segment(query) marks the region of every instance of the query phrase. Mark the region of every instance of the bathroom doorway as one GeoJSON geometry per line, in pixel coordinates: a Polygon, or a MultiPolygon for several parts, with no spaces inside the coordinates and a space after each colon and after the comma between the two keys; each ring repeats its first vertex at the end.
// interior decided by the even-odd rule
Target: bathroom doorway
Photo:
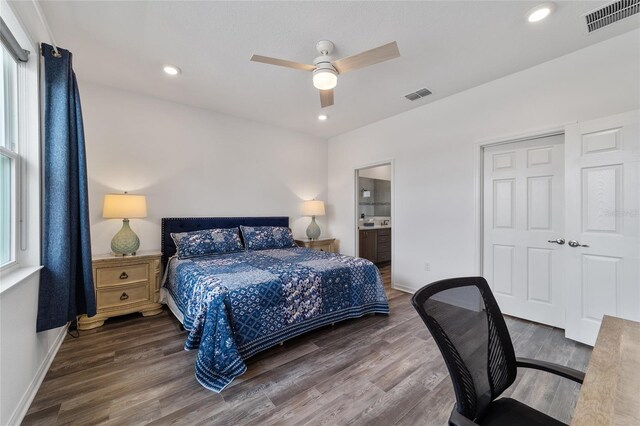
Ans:
{"type": "Polygon", "coordinates": [[[393,218],[393,186],[392,182],[393,166],[391,162],[386,162],[360,168],[355,170],[356,194],[356,248],[355,252],[357,256],[369,260],[378,266],[386,289],[390,290],[392,286],[393,218]]]}

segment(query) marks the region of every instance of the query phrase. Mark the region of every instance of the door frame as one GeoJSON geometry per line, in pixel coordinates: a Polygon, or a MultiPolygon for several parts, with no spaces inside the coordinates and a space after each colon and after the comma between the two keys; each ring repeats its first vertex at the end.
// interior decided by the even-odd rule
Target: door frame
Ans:
{"type": "MultiPolygon", "coordinates": [[[[567,126],[575,122],[537,130],[533,130],[519,134],[508,136],[487,138],[476,141],[473,148],[474,164],[474,225],[475,253],[474,258],[476,263],[475,268],[477,272],[478,276],[483,276],[484,252],[484,159],[485,149],[496,146],[527,141],[552,136],[565,135],[567,126]]],[[[563,142],[563,151],[565,146],[563,142]]]]}
{"type": "Polygon", "coordinates": [[[395,205],[395,160],[393,158],[385,160],[382,160],[357,166],[353,168],[354,200],[353,204],[354,208],[353,214],[354,234],[354,257],[358,257],[359,253],[359,233],[358,224],[359,220],[358,213],[359,187],[358,179],[360,170],[386,165],[390,165],[391,185],[391,222],[392,226],[391,239],[391,287],[396,290],[395,281],[395,268],[393,266],[395,263],[395,251],[396,232],[393,230],[396,222],[395,205]]]}

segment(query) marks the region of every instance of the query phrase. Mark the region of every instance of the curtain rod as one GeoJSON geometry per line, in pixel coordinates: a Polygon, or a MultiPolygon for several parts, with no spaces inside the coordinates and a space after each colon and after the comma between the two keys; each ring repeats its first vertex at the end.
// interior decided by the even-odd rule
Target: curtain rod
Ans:
{"type": "Polygon", "coordinates": [[[0,16],[0,40],[4,46],[10,54],[16,61],[23,62],[27,62],[28,60],[29,51],[23,49],[13,35],[3,19],[0,16]]]}
{"type": "Polygon", "coordinates": [[[33,5],[40,20],[47,32],[51,43],[53,47],[53,51],[52,55],[57,58],[59,58],[62,56],[59,52],[52,32],[50,28],[42,10],[37,0],[32,0],[33,5]]]}

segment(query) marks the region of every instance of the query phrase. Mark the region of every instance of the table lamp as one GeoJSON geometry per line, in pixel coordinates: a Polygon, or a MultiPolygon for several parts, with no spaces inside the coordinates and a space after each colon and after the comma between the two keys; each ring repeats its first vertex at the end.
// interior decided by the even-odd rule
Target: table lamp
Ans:
{"type": "Polygon", "coordinates": [[[124,194],[107,194],[104,196],[103,209],[103,217],[109,219],[114,218],[119,219],[123,219],[123,225],[119,232],[114,236],[111,242],[111,248],[114,254],[123,256],[135,254],[139,247],[140,243],[138,236],[132,231],[129,225],[129,219],[134,218],[143,218],[147,216],[146,199],[144,195],[139,195],[129,194],[125,192],[124,194]]]}
{"type": "Polygon", "coordinates": [[[314,240],[319,238],[321,231],[318,225],[315,220],[315,216],[325,216],[325,211],[324,202],[317,200],[308,200],[310,201],[305,201],[302,208],[302,212],[304,216],[311,216],[312,218],[311,222],[306,230],[306,234],[309,239],[314,240]]]}

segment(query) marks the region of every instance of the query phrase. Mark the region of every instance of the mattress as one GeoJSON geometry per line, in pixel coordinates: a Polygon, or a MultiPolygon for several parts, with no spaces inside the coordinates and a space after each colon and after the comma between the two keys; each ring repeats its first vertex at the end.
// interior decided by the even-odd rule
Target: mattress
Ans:
{"type": "Polygon", "coordinates": [[[169,260],[162,290],[163,299],[189,332],[185,346],[185,350],[198,350],[195,369],[196,378],[203,386],[218,393],[247,370],[244,360],[257,353],[290,338],[331,323],[372,313],[389,314],[389,308],[379,271],[374,264],[364,259],[296,247],[292,248],[243,252],[181,260],[174,257],[169,260]]]}

